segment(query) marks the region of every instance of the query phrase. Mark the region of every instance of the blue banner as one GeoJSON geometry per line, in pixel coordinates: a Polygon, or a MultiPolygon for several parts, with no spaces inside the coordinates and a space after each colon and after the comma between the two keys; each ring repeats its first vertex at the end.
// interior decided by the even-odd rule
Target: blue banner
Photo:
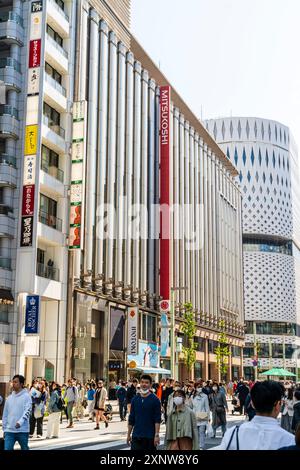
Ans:
{"type": "Polygon", "coordinates": [[[27,297],[26,304],[25,327],[25,333],[28,334],[38,334],[39,332],[39,296],[35,295],[28,295],[27,297]]]}

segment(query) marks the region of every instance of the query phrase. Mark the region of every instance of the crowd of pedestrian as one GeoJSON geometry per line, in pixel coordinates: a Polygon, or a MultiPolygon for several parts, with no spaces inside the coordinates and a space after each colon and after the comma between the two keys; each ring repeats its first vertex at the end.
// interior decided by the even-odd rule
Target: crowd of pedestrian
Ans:
{"type": "MultiPolygon", "coordinates": [[[[160,427],[162,423],[166,425],[164,447],[168,450],[190,450],[205,449],[207,445],[207,438],[216,438],[217,429],[221,428],[223,439],[219,449],[276,449],[299,445],[300,421],[300,388],[293,382],[280,382],[266,381],[248,382],[242,378],[238,381],[223,382],[198,380],[181,382],[170,379],[163,379],[158,383],[153,382],[150,375],[144,375],[139,379],[133,378],[129,381],[122,380],[114,384],[114,396],[118,402],[120,422],[128,420],[127,442],[133,450],[154,450],[160,442],[160,427]],[[229,412],[228,403],[232,404],[232,415],[236,412],[246,417],[242,425],[227,430],[227,416],[229,412]],[[263,432],[267,437],[262,439],[263,432]],[[277,418],[281,414],[280,423],[277,418]]],[[[43,421],[47,415],[46,439],[58,438],[61,424],[64,416],[67,420],[67,428],[73,428],[75,419],[79,420],[85,416],[95,424],[95,430],[99,430],[102,421],[107,429],[112,415],[112,408],[108,401],[111,385],[108,392],[103,380],[90,380],[84,384],[73,378],[61,386],[55,382],[47,383],[45,379],[33,380],[31,386],[25,386],[25,378],[20,375],[15,375],[11,383],[11,393],[5,401],[3,416],[4,445],[6,450],[12,450],[17,441],[23,450],[28,450],[28,439],[33,437],[36,431],[38,439],[43,436],[43,421]]],[[[0,407],[3,400],[0,396],[0,407]]]]}

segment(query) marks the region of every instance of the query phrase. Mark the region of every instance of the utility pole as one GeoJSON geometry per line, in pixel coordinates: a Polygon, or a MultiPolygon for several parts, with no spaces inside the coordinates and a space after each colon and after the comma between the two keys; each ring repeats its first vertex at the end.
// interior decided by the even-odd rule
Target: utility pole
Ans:
{"type": "Polygon", "coordinates": [[[174,296],[174,292],[177,291],[183,291],[188,290],[188,287],[171,287],[171,341],[171,371],[171,375],[174,380],[178,380],[177,374],[176,371],[176,340],[175,321],[175,313],[174,296]]]}

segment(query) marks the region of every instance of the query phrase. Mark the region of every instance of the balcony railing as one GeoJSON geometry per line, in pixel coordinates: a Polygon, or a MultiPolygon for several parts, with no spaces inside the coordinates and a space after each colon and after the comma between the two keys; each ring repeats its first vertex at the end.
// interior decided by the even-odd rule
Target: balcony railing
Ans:
{"type": "Polygon", "coordinates": [[[12,106],[8,105],[2,105],[4,104],[0,105],[0,116],[7,115],[9,115],[16,118],[18,121],[19,117],[18,110],[12,106]]]}
{"type": "Polygon", "coordinates": [[[3,153],[1,154],[0,155],[0,164],[4,164],[12,166],[16,168],[16,157],[12,156],[3,153]]]}
{"type": "Polygon", "coordinates": [[[21,65],[18,61],[13,58],[9,57],[4,57],[6,58],[0,58],[0,69],[8,67],[11,67],[18,72],[21,73],[21,65]]]}
{"type": "Polygon", "coordinates": [[[47,33],[47,39],[60,53],[64,55],[65,58],[68,58],[68,52],[62,47],[47,33]]]}
{"type": "Polygon", "coordinates": [[[46,81],[59,92],[65,97],[66,97],[67,93],[65,88],[54,79],[49,74],[45,73],[45,81],[46,81]]]}
{"type": "Polygon", "coordinates": [[[4,257],[0,256],[0,268],[7,269],[11,269],[11,258],[4,257]]]}
{"type": "Polygon", "coordinates": [[[0,22],[4,22],[11,21],[15,22],[21,26],[22,27],[24,27],[23,20],[18,14],[12,11],[3,13],[0,14],[0,22]]]}
{"type": "Polygon", "coordinates": [[[39,222],[40,222],[50,227],[59,231],[62,231],[62,220],[53,215],[47,213],[47,212],[40,210],[39,213],[39,222]]]}
{"type": "Polygon", "coordinates": [[[54,280],[59,282],[59,269],[54,267],[45,265],[41,263],[37,263],[37,268],[36,272],[37,276],[38,276],[49,279],[54,280]]]}
{"type": "Polygon", "coordinates": [[[55,166],[44,164],[42,161],[41,168],[42,170],[51,176],[63,183],[64,181],[64,174],[63,170],[60,169],[55,166]]]}
{"type": "Polygon", "coordinates": [[[51,129],[51,130],[64,139],[65,139],[65,130],[58,125],[54,124],[48,116],[43,115],[43,121],[45,125],[51,129]]]}
{"type": "Polygon", "coordinates": [[[69,22],[69,17],[65,12],[55,1],[56,0],[50,0],[50,2],[57,10],[58,11],[63,15],[68,22],[69,22]]]}

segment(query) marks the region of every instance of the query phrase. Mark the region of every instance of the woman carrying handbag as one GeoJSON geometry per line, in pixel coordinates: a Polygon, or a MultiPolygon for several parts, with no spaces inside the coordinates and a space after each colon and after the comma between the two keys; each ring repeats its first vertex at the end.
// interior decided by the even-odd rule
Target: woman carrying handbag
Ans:
{"type": "Polygon", "coordinates": [[[210,411],[208,397],[203,391],[202,385],[203,386],[202,382],[195,383],[195,391],[194,396],[192,400],[192,408],[195,414],[196,418],[198,434],[199,446],[200,451],[205,449],[205,440],[207,427],[210,420],[210,411]]]}

